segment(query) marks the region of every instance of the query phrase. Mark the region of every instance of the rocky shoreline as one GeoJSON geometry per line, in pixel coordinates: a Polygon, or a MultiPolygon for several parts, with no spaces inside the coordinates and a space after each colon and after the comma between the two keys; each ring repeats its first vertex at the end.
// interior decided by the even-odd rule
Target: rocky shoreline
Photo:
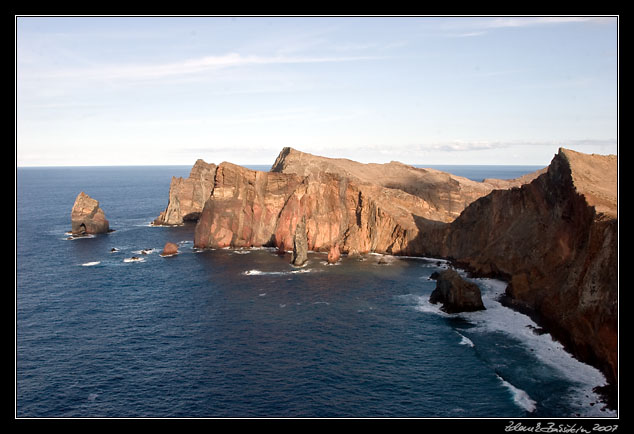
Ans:
{"type": "Polygon", "coordinates": [[[575,357],[600,369],[609,383],[603,392],[610,407],[616,408],[618,377],[618,274],[617,156],[589,155],[561,148],[547,168],[514,180],[488,180],[477,182],[430,169],[419,169],[396,162],[385,164],[365,164],[343,159],[331,159],[284,148],[269,172],[256,171],[226,162],[216,165],[197,160],[188,179],[172,178],[167,209],[152,223],[156,225],[173,225],[195,220],[194,248],[214,248],[274,247],[282,252],[294,250],[293,263],[301,267],[306,251],[327,252],[334,263],[343,255],[377,253],[399,256],[420,256],[442,258],[478,277],[492,277],[508,282],[504,302],[507,306],[528,313],[575,357]]]}

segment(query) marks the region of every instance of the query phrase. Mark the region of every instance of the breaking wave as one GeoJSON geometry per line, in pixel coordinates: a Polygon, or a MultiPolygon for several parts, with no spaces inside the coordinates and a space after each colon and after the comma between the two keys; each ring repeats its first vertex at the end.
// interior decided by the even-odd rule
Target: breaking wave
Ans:
{"type": "Polygon", "coordinates": [[[536,408],[536,403],[525,391],[514,386],[503,378],[496,374],[497,377],[502,383],[512,394],[513,399],[515,403],[525,410],[530,413],[534,412],[536,408]]]}
{"type": "Polygon", "coordinates": [[[242,273],[244,275],[286,275],[303,273],[307,273],[314,272],[320,270],[308,269],[299,269],[287,271],[263,271],[255,269],[251,269],[253,270],[248,270],[242,273]]]}
{"type": "Polygon", "coordinates": [[[458,332],[456,332],[461,338],[460,344],[462,345],[466,345],[472,347],[474,347],[474,344],[470,339],[458,332]]]}

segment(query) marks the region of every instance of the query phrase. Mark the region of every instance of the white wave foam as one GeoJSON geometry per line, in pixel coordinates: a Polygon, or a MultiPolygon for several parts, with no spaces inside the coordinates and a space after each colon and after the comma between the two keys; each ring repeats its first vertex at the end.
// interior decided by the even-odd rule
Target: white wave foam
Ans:
{"type": "Polygon", "coordinates": [[[81,264],[83,266],[94,266],[100,264],[100,261],[95,261],[93,262],[89,262],[81,264]]]}
{"type": "MultiPolygon", "coordinates": [[[[590,403],[600,401],[599,396],[592,390],[597,386],[604,386],[607,382],[604,375],[597,369],[576,359],[568,352],[564,348],[562,344],[554,340],[549,333],[537,334],[532,331],[539,327],[530,317],[505,306],[497,300],[505,291],[507,284],[499,279],[470,279],[481,287],[483,301],[487,310],[476,312],[459,314],[477,327],[470,328],[470,332],[501,332],[518,340],[528,349],[543,363],[554,369],[563,377],[578,385],[575,389],[576,400],[579,404],[580,412],[589,412],[594,413],[599,411],[598,406],[590,406],[590,403]]],[[[596,414],[600,416],[611,416],[616,413],[606,410],[596,414]]]]}
{"type": "Polygon", "coordinates": [[[463,345],[467,345],[471,347],[474,347],[474,344],[470,339],[458,332],[456,332],[460,337],[461,335],[461,340],[459,344],[463,345]]]}
{"type": "Polygon", "coordinates": [[[253,270],[248,270],[242,273],[244,275],[286,275],[302,273],[309,273],[314,272],[320,270],[308,269],[299,269],[287,271],[263,271],[255,269],[251,269],[253,270]]]}
{"type": "Polygon", "coordinates": [[[158,250],[154,248],[149,248],[147,249],[142,249],[134,251],[131,253],[146,255],[152,254],[154,252],[158,250]]]}
{"type": "Polygon", "coordinates": [[[537,403],[532,399],[530,397],[525,391],[514,386],[503,378],[496,374],[498,378],[502,383],[512,394],[514,402],[526,411],[531,413],[535,411],[537,403]]]}
{"type": "Polygon", "coordinates": [[[122,261],[127,263],[134,262],[144,262],[145,260],[145,258],[132,257],[130,258],[126,258],[122,261]]]}
{"type": "Polygon", "coordinates": [[[423,296],[413,296],[416,300],[416,304],[414,309],[421,312],[434,314],[445,317],[449,317],[452,315],[445,312],[441,309],[442,305],[440,303],[436,304],[429,302],[429,298],[428,294],[423,296]]]}
{"type": "Polygon", "coordinates": [[[93,234],[75,235],[72,234],[72,233],[66,238],[63,239],[66,240],[74,240],[89,239],[94,238],[97,236],[93,234]]]}

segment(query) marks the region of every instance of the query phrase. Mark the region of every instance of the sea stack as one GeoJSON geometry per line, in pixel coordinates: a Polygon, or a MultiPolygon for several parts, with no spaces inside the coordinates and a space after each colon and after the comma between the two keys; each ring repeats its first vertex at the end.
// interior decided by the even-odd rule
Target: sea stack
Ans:
{"type": "Polygon", "coordinates": [[[99,202],[82,191],[79,194],[76,199],[71,212],[71,233],[76,236],[92,234],[106,233],[109,232],[109,223],[103,211],[99,206],[99,202]]]}
{"type": "Polygon", "coordinates": [[[306,263],[307,259],[308,243],[307,239],[306,226],[306,221],[305,217],[302,217],[301,221],[297,224],[294,237],[292,258],[291,263],[296,266],[302,266],[306,263]]]}
{"type": "Polygon", "coordinates": [[[481,297],[481,293],[479,287],[473,283],[465,280],[454,269],[448,269],[438,273],[436,289],[431,294],[429,301],[434,304],[439,302],[443,304],[442,310],[448,313],[470,312],[480,310],[485,310],[481,297]]]}

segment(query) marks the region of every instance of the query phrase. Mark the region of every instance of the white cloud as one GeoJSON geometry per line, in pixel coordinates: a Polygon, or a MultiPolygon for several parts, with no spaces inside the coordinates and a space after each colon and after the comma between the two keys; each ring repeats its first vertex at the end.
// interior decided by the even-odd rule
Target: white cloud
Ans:
{"type": "Polygon", "coordinates": [[[123,79],[131,80],[164,78],[190,75],[232,67],[271,64],[291,64],[357,61],[379,59],[375,56],[317,57],[276,55],[272,56],[242,55],[238,53],[229,53],[224,55],[208,56],[168,63],[158,64],[114,65],[98,65],[88,68],[78,68],[62,70],[52,70],[45,74],[50,77],[61,78],[106,79],[123,79]]]}
{"type": "Polygon", "coordinates": [[[568,16],[567,16],[552,16],[548,17],[498,17],[487,20],[483,23],[483,27],[494,28],[517,27],[522,27],[549,24],[559,24],[581,22],[598,22],[605,21],[605,18],[601,17],[568,16]]]}

